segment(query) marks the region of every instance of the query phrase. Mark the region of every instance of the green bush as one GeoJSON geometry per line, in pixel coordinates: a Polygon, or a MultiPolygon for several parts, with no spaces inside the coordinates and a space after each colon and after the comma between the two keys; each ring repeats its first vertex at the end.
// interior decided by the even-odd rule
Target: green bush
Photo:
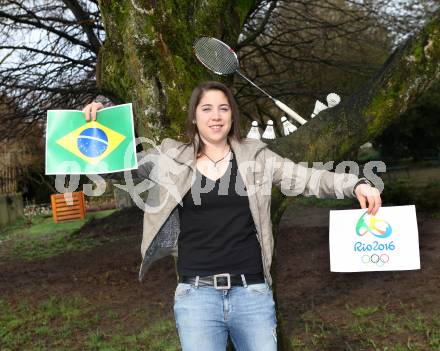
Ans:
{"type": "Polygon", "coordinates": [[[433,181],[421,189],[417,194],[416,202],[419,210],[427,212],[432,212],[440,210],[440,181],[433,181]]]}
{"type": "Polygon", "coordinates": [[[381,156],[379,151],[373,148],[365,148],[367,149],[363,149],[359,150],[357,160],[361,163],[365,163],[374,160],[380,160],[381,156]]]}
{"type": "Polygon", "coordinates": [[[408,180],[398,180],[396,181],[390,181],[385,183],[385,188],[382,197],[384,205],[407,205],[414,204],[418,211],[427,212],[435,212],[440,210],[440,181],[433,181],[423,186],[419,186],[408,180]]]}
{"type": "Polygon", "coordinates": [[[415,190],[413,186],[409,180],[397,180],[395,181],[390,181],[385,183],[385,187],[382,196],[383,203],[386,205],[395,205],[397,206],[402,205],[415,204],[415,190]]]}

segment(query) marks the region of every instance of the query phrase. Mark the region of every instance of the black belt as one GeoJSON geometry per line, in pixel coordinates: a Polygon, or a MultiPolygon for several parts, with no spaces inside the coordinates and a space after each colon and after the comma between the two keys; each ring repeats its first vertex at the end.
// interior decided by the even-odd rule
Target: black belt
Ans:
{"type": "MultiPolygon", "coordinates": [[[[220,273],[222,274],[211,275],[209,276],[199,276],[198,285],[201,286],[207,286],[205,285],[213,286],[217,289],[228,289],[232,286],[243,286],[242,276],[238,274],[220,273]]],[[[250,284],[265,283],[264,273],[257,273],[255,274],[243,274],[245,278],[246,284],[250,284]]],[[[179,276],[179,282],[184,283],[196,284],[196,276],[179,276]]]]}

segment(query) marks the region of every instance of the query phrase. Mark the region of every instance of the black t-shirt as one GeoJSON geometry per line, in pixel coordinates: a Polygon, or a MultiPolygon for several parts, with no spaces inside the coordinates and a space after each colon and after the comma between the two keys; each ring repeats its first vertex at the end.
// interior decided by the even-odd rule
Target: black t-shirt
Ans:
{"type": "Polygon", "coordinates": [[[196,170],[196,180],[192,187],[183,198],[183,207],[179,205],[180,225],[181,230],[178,241],[178,254],[177,269],[179,275],[204,276],[227,272],[235,274],[248,273],[261,273],[263,269],[260,246],[256,236],[256,231],[243,181],[237,170],[237,162],[233,153],[226,172],[222,177],[215,181],[206,177],[196,170]]]}

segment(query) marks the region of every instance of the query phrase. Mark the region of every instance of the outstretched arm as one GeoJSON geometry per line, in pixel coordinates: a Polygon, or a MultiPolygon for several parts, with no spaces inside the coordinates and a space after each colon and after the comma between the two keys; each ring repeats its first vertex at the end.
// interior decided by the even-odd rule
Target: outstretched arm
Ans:
{"type": "Polygon", "coordinates": [[[285,195],[297,195],[302,194],[306,196],[314,196],[320,198],[336,198],[341,199],[345,197],[352,198],[357,198],[360,204],[361,208],[367,208],[370,214],[376,214],[381,204],[380,192],[370,184],[366,178],[358,178],[356,175],[348,173],[337,173],[322,169],[310,168],[294,162],[287,158],[282,157],[276,153],[267,148],[265,150],[265,162],[273,164],[272,180],[273,184],[279,187],[285,195]]]}

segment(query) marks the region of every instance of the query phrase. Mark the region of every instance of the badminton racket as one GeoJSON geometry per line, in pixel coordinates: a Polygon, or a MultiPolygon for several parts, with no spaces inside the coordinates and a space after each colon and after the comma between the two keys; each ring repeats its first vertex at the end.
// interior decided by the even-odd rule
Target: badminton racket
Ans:
{"type": "Polygon", "coordinates": [[[228,75],[236,73],[245,80],[273,101],[275,105],[302,125],[306,123],[307,121],[286,105],[273,97],[253,82],[240,72],[238,58],[235,52],[225,43],[215,38],[209,37],[200,37],[195,43],[193,47],[194,53],[197,58],[206,68],[219,75],[228,75]]]}

